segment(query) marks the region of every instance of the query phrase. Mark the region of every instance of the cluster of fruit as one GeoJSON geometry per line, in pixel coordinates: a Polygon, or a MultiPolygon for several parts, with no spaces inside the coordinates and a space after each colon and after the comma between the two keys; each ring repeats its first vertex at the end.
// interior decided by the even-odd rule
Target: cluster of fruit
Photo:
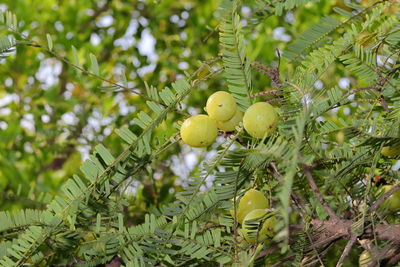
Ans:
{"type": "MultiPolygon", "coordinates": [[[[240,200],[236,210],[236,214],[237,222],[243,226],[238,232],[249,244],[254,244],[256,241],[261,242],[269,238],[273,237],[273,233],[275,225],[277,221],[273,213],[269,213],[266,209],[270,208],[269,207],[269,202],[262,192],[254,189],[250,189],[250,190],[246,192],[240,200]],[[263,223],[257,227],[253,226],[258,223],[263,223]]],[[[235,217],[235,213],[232,209],[230,213],[234,219],[235,217]]]]}
{"type": "Polygon", "coordinates": [[[195,115],[185,120],[182,125],[180,132],[183,142],[193,147],[205,147],[212,144],[218,134],[218,129],[227,132],[234,131],[236,126],[243,121],[243,126],[250,136],[257,138],[262,138],[271,135],[277,126],[278,116],[276,112],[272,106],[265,102],[258,102],[249,107],[244,114],[238,108],[235,99],[230,93],[223,91],[218,91],[210,96],[207,101],[205,109],[208,115],[195,115]]]}

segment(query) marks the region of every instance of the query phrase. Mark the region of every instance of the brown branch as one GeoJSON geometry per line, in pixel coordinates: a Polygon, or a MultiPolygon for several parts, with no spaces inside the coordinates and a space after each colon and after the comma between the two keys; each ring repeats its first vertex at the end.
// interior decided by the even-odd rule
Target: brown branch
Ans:
{"type": "MultiPolygon", "coordinates": [[[[400,224],[394,225],[385,225],[381,224],[375,225],[375,233],[372,233],[372,227],[370,226],[366,227],[366,231],[357,239],[357,236],[352,231],[353,220],[334,219],[326,220],[313,219],[309,226],[313,236],[314,242],[303,250],[307,252],[318,249],[325,249],[335,242],[339,240],[345,239],[349,240],[338,262],[337,266],[341,266],[345,259],[349,254],[352,248],[357,241],[367,250],[370,252],[374,260],[385,259],[391,258],[390,261],[399,261],[400,257],[397,253],[398,253],[400,241],[400,224]],[[372,247],[374,238],[380,241],[391,243],[391,245],[387,246],[382,250],[378,250],[372,247]]],[[[290,233],[305,231],[305,225],[290,225],[290,233]]],[[[272,247],[262,251],[259,258],[277,251],[277,247],[272,247]]],[[[295,255],[289,255],[281,260],[273,266],[279,266],[295,257],[295,255]]]]}
{"type": "Polygon", "coordinates": [[[395,264],[399,262],[400,262],[400,253],[399,253],[395,255],[388,261],[388,265],[390,266],[395,264]]]}
{"type": "Polygon", "coordinates": [[[270,247],[265,249],[261,251],[257,257],[257,259],[263,257],[263,256],[273,254],[275,252],[280,250],[281,249],[277,246],[273,246],[275,247],[270,247]]]}
{"type": "Polygon", "coordinates": [[[381,106],[385,109],[385,111],[389,113],[390,111],[389,107],[382,94],[380,98],[380,102],[381,106]]]}
{"type": "Polygon", "coordinates": [[[337,267],[343,266],[342,265],[343,263],[346,258],[349,254],[352,248],[356,242],[357,240],[357,236],[354,234],[353,233],[350,239],[346,245],[340,258],[336,266],[337,267]]]}
{"type": "Polygon", "coordinates": [[[122,258],[118,257],[120,256],[115,256],[114,258],[105,264],[105,267],[117,267],[121,266],[123,262],[122,263],[122,258]]]}
{"type": "Polygon", "coordinates": [[[328,204],[322,196],[320,191],[313,178],[311,172],[310,168],[304,164],[302,164],[302,168],[309,184],[315,196],[316,196],[320,203],[331,218],[331,219],[338,220],[340,219],[328,204]]]}
{"type": "Polygon", "coordinates": [[[267,91],[263,91],[250,95],[250,98],[253,98],[266,95],[277,95],[278,93],[278,91],[276,90],[271,90],[267,91]]]}
{"type": "Polygon", "coordinates": [[[386,200],[394,193],[398,190],[400,189],[400,183],[399,183],[395,185],[392,188],[384,194],[370,207],[369,212],[374,212],[378,207],[378,206],[386,200]]]}
{"type": "Polygon", "coordinates": [[[366,86],[368,87],[364,87],[353,89],[353,93],[356,93],[363,90],[372,90],[376,89],[375,87],[371,86],[366,86]]]}
{"type": "MultiPolygon", "coordinates": [[[[256,61],[252,61],[251,63],[251,67],[262,74],[266,75],[272,80],[274,87],[281,88],[282,86],[280,79],[279,67],[277,68],[270,68],[260,62],[256,61]]],[[[279,62],[280,60],[280,55],[279,57],[279,62]]]]}
{"type": "MultiPolygon", "coordinates": [[[[275,164],[276,163],[272,163],[274,162],[270,163],[271,168],[274,176],[279,182],[279,183],[283,185],[284,183],[282,176],[278,170],[275,164]]],[[[291,193],[291,197],[294,202],[301,208],[305,209],[305,204],[302,200],[296,193],[292,191],[291,193]]]]}
{"type": "MultiPolygon", "coordinates": [[[[352,235],[352,227],[353,221],[349,220],[336,219],[326,220],[313,219],[311,223],[313,229],[324,229],[324,235],[328,237],[336,235],[341,235],[345,239],[350,239],[352,235]]],[[[400,244],[400,224],[385,225],[383,224],[376,224],[375,227],[375,233],[370,226],[366,226],[363,234],[358,238],[363,239],[374,239],[375,236],[377,240],[391,242],[394,244],[400,244]]]]}
{"type": "Polygon", "coordinates": [[[305,250],[308,251],[313,249],[317,249],[319,248],[330,244],[337,241],[338,240],[343,238],[344,236],[344,234],[339,234],[341,233],[337,234],[327,238],[325,236],[320,238],[316,241],[309,247],[305,250]]]}
{"type": "Polygon", "coordinates": [[[272,98],[274,99],[270,99],[265,102],[271,103],[278,102],[282,102],[282,99],[280,98],[272,98]]]}
{"type": "Polygon", "coordinates": [[[387,265],[391,266],[397,262],[395,261],[398,261],[399,246],[395,244],[396,245],[389,245],[384,247],[380,249],[379,247],[374,245],[374,241],[365,239],[361,240],[359,239],[358,241],[361,246],[367,251],[371,254],[371,262],[370,262],[365,266],[368,267],[373,267],[377,266],[379,262],[383,260],[387,260],[387,265]]]}

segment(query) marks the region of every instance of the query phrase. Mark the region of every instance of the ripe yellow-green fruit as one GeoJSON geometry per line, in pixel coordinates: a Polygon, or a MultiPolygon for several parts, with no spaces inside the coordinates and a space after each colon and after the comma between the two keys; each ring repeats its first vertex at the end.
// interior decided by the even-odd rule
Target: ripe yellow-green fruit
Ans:
{"type": "MultiPolygon", "coordinates": [[[[400,210],[400,190],[395,191],[390,197],[383,202],[381,203],[381,207],[382,207],[391,211],[395,211],[400,210]]],[[[383,194],[389,191],[393,186],[391,185],[385,185],[381,187],[381,194],[383,194]]]]}
{"type": "Polygon", "coordinates": [[[195,115],[185,120],[181,127],[180,132],[183,142],[193,147],[205,147],[211,145],[215,140],[218,133],[216,122],[207,115],[195,115]]]}
{"type": "Polygon", "coordinates": [[[244,218],[247,214],[253,210],[258,209],[266,209],[269,207],[269,203],[267,199],[262,192],[259,191],[254,189],[249,189],[243,196],[240,200],[238,205],[236,214],[237,216],[237,220],[241,225],[242,223],[244,218]]]}
{"type": "Polygon", "coordinates": [[[335,135],[336,140],[339,144],[343,144],[345,137],[345,135],[343,131],[338,131],[335,135]]]}
{"type": "Polygon", "coordinates": [[[364,267],[368,266],[369,262],[370,264],[372,260],[372,257],[370,253],[366,250],[365,250],[360,254],[359,261],[359,265],[360,267],[364,267]]]}
{"type": "Polygon", "coordinates": [[[243,117],[243,112],[237,109],[233,117],[229,120],[225,122],[221,121],[217,121],[217,126],[220,130],[228,132],[233,131],[234,131],[236,126],[242,121],[243,117]]]}
{"type": "Polygon", "coordinates": [[[386,146],[382,148],[381,153],[384,156],[389,157],[393,157],[399,155],[400,155],[400,146],[390,147],[388,146],[386,146]]]}
{"type": "Polygon", "coordinates": [[[272,237],[273,235],[274,228],[276,224],[277,220],[274,216],[267,218],[258,229],[254,229],[255,224],[257,224],[255,221],[250,224],[250,220],[255,220],[260,219],[259,223],[262,222],[261,218],[267,214],[267,211],[263,209],[255,209],[247,214],[244,218],[242,228],[245,240],[250,244],[254,244],[257,240],[260,242],[264,241],[268,237],[272,237]],[[257,231],[258,233],[258,239],[257,236],[257,231]]]}
{"type": "Polygon", "coordinates": [[[206,104],[206,108],[205,108],[209,116],[217,121],[227,121],[231,119],[234,115],[237,109],[237,107],[236,102],[234,98],[230,93],[223,91],[218,91],[211,95],[208,99],[206,104]]]}
{"type": "Polygon", "coordinates": [[[278,116],[275,110],[269,103],[263,102],[258,102],[249,107],[245,113],[243,119],[243,125],[246,130],[252,137],[257,138],[263,138],[264,136],[268,136],[272,134],[275,129],[277,125],[278,120],[278,116]]]}

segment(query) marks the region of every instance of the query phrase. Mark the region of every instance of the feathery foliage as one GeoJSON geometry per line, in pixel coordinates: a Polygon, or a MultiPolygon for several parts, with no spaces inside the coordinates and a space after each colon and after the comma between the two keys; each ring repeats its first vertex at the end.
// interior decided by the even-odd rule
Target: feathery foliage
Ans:
{"type": "MultiPolygon", "coordinates": [[[[0,267],[33,265],[38,266],[59,265],[94,266],[110,264],[129,266],[260,266],[291,262],[298,265],[324,264],[326,258],[340,262],[337,250],[346,258],[344,246],[337,240],[358,238],[379,252],[388,252],[378,260],[389,265],[398,251],[398,237],[394,234],[389,237],[378,230],[385,227],[394,233],[398,232],[398,212],[374,207],[382,193],[378,187],[382,184],[398,184],[400,177],[394,166],[395,160],[380,153],[383,147],[397,145],[400,141],[400,83],[399,78],[400,16],[391,9],[400,7],[398,1],[382,1],[370,5],[349,3],[343,8],[335,7],[336,14],[323,15],[319,23],[309,26],[299,38],[289,45],[283,44],[285,58],[275,58],[278,67],[274,69],[264,66],[260,74],[251,71],[252,65],[248,57],[249,50],[276,50],[271,47],[260,49],[259,35],[266,29],[265,22],[271,23],[286,12],[300,12],[316,6],[323,7],[326,1],[257,1],[244,4],[238,0],[223,0],[216,9],[215,17],[219,39],[211,32],[206,39],[215,37],[221,50],[212,60],[204,62],[193,74],[172,75],[174,82],[160,90],[146,80],[142,80],[144,90],[133,89],[129,80],[139,73],[119,71],[118,82],[102,76],[109,71],[101,59],[108,54],[84,53],[72,46],[73,61],[64,57],[55,34],[45,34],[46,45],[21,33],[16,16],[10,12],[0,14],[0,25],[6,34],[0,36],[0,54],[6,62],[15,47],[38,49],[62,65],[61,79],[71,67],[84,76],[99,80],[102,93],[138,94],[143,103],[132,118],[121,119],[123,126],[115,130],[114,145],[108,145],[107,141],[93,144],[93,152],[80,167],[75,167],[51,201],[43,200],[32,193],[18,192],[45,204],[43,208],[0,212],[0,267]],[[193,112],[187,106],[189,96],[201,94],[206,84],[214,82],[214,78],[233,95],[240,109],[244,111],[255,101],[267,97],[279,115],[278,129],[270,136],[263,139],[250,138],[241,122],[233,132],[223,133],[205,159],[200,161],[184,178],[181,185],[173,185],[178,179],[173,172],[174,158],[188,147],[178,148],[180,120],[193,112]],[[267,215],[249,222],[255,244],[251,243],[235,217],[241,198],[251,188],[261,191],[271,203],[267,215]],[[273,239],[259,240],[263,222],[271,216],[277,219],[273,239]],[[271,80],[275,90],[258,90],[258,85],[271,80]],[[338,72],[350,85],[330,79],[338,72]],[[174,177],[157,188],[159,175],[163,179],[174,177]],[[246,7],[257,12],[246,16],[246,7]],[[172,118],[178,122],[171,125],[165,124],[172,118]],[[140,180],[144,187],[132,186],[140,180]],[[167,151],[171,157],[164,161],[167,151]]],[[[0,150],[0,165],[11,178],[23,166],[7,167],[8,158],[0,150]]],[[[353,261],[359,255],[355,244],[349,251],[353,261]]],[[[151,4],[153,8],[158,12],[163,3],[151,4]]],[[[71,85],[59,94],[68,96],[71,85]]],[[[46,169],[57,168],[54,163],[47,165],[46,169]]],[[[159,28],[166,28],[163,18],[159,28]]],[[[194,154],[201,150],[189,150],[194,154]]]]}

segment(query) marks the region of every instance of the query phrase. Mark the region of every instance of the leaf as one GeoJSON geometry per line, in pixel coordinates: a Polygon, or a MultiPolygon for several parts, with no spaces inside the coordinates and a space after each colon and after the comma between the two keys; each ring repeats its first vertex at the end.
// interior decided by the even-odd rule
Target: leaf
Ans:
{"type": "Polygon", "coordinates": [[[121,74],[124,87],[128,88],[128,83],[125,72],[125,69],[122,69],[122,73],[121,74]]]}
{"type": "Polygon", "coordinates": [[[80,66],[79,62],[79,58],[78,53],[75,47],[75,46],[72,45],[73,59],[73,63],[78,66],[80,66]]]}
{"type": "Polygon", "coordinates": [[[48,46],[48,47],[51,52],[53,48],[53,42],[50,34],[46,34],[48,46]]]}
{"type": "Polygon", "coordinates": [[[246,55],[245,41],[241,30],[242,26],[241,27],[240,17],[237,12],[237,6],[239,5],[239,1],[235,0],[235,1],[226,0],[222,2],[220,9],[222,10],[221,21],[219,32],[220,39],[219,40],[222,50],[225,77],[227,81],[229,90],[235,98],[240,110],[245,111],[251,104],[250,97],[252,90],[250,63],[246,55]]]}
{"type": "Polygon", "coordinates": [[[95,56],[91,53],[90,56],[91,65],[90,66],[90,71],[96,75],[99,75],[99,68],[97,60],[95,56]]]}
{"type": "Polygon", "coordinates": [[[14,39],[7,36],[1,36],[0,39],[0,57],[5,56],[4,54],[8,53],[12,51],[12,49],[15,45],[16,44],[14,39]]]}
{"type": "Polygon", "coordinates": [[[316,24],[304,32],[303,35],[292,44],[290,44],[284,52],[283,55],[293,61],[298,59],[306,50],[317,44],[320,44],[322,40],[335,30],[342,25],[341,21],[329,16],[326,16],[322,18],[320,23],[316,24]]]}

